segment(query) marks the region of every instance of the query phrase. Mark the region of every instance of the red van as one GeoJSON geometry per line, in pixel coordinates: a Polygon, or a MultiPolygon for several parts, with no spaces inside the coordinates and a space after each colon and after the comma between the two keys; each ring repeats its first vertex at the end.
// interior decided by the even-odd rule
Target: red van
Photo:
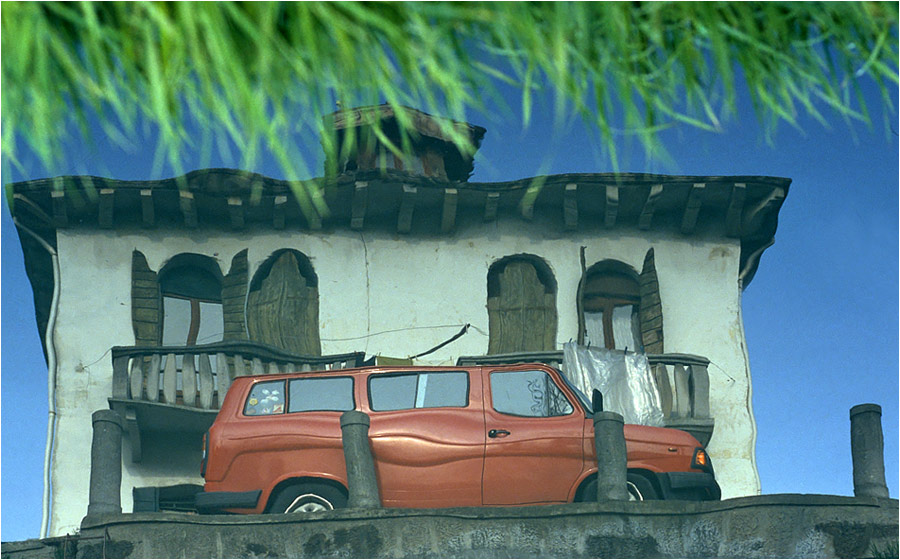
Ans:
{"type": "MultiPolygon", "coordinates": [[[[595,499],[596,460],[590,402],[556,370],[540,363],[515,365],[456,367],[380,366],[334,371],[241,377],[234,381],[213,424],[205,437],[201,470],[206,485],[195,501],[200,511],[226,510],[238,513],[297,512],[339,508],[347,504],[347,478],[342,446],[340,415],[347,410],[360,410],[370,416],[369,437],[383,506],[430,508],[466,506],[552,504],[595,499]]],[[[628,490],[632,499],[718,500],[721,496],[710,459],[694,436],[679,430],[626,424],[628,490]]]]}

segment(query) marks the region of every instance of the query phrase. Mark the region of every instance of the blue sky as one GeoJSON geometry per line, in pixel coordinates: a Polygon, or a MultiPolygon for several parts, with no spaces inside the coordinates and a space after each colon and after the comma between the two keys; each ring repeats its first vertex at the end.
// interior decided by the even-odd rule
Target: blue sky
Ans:
{"type": "MultiPolygon", "coordinates": [[[[872,83],[864,83],[864,94],[873,110],[874,126],[848,125],[830,113],[831,128],[801,116],[802,132],[782,124],[772,145],[768,145],[746,98],[740,98],[736,117],[725,123],[723,133],[708,133],[678,124],[661,135],[674,163],[648,162],[637,148],[622,151],[621,171],[698,175],[770,175],[794,179],[780,216],[775,245],[764,253],[757,274],[743,295],[743,313],[753,381],[753,402],[758,428],[757,457],[763,493],[807,493],[853,495],[849,432],[849,408],[856,404],[872,402],[882,405],[887,482],[892,498],[898,495],[898,120],[891,115],[887,131],[883,125],[879,93],[872,83]]],[[[47,412],[47,374],[34,317],[31,288],[26,277],[18,238],[4,200],[2,214],[2,419],[2,541],[36,538],[40,530],[43,465],[47,412]]],[[[531,125],[523,131],[517,109],[509,119],[498,120],[496,112],[472,115],[469,120],[488,129],[472,181],[502,181],[549,173],[611,171],[589,129],[579,122],[555,134],[549,105],[535,108],[531,125]]],[[[5,174],[2,183],[63,174],[89,174],[135,180],[171,177],[169,169],[152,176],[152,133],[144,149],[126,152],[98,137],[94,149],[78,141],[68,144],[66,166],[48,172],[25,154],[26,171],[5,174]]],[[[251,170],[282,179],[283,175],[271,159],[264,159],[251,170]]],[[[186,170],[200,167],[199,161],[188,153],[186,170]]],[[[233,162],[214,160],[209,166],[236,166],[233,162]]],[[[306,145],[318,151],[317,138],[306,145]]]]}

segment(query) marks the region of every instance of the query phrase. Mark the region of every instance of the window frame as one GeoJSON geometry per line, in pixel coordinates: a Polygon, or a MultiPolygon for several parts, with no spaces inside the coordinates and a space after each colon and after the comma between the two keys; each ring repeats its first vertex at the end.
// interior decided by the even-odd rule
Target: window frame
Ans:
{"type": "MultiPolygon", "coordinates": [[[[454,408],[468,408],[471,402],[471,373],[467,370],[461,370],[431,371],[423,370],[421,371],[406,371],[374,373],[367,376],[366,387],[368,406],[370,411],[380,413],[417,410],[443,409],[454,408]],[[433,406],[423,406],[419,407],[415,406],[415,396],[414,398],[414,407],[407,407],[391,409],[376,409],[373,402],[372,387],[372,383],[373,379],[381,379],[395,377],[430,375],[436,374],[462,374],[466,379],[465,401],[464,405],[433,406]]],[[[416,395],[418,395],[419,380],[417,378],[416,385],[416,395]]]]}
{"type": "MultiPolygon", "coordinates": [[[[589,267],[582,276],[579,288],[578,306],[579,318],[579,344],[587,344],[587,313],[599,314],[603,332],[603,347],[610,350],[623,350],[628,348],[636,352],[643,351],[643,342],[641,334],[641,281],[638,273],[622,262],[613,260],[603,260],[589,267]],[[620,342],[621,348],[617,348],[617,342],[614,335],[613,323],[615,308],[629,308],[631,337],[636,347],[620,342]]],[[[592,341],[595,346],[601,341],[592,341]]]]}
{"type": "Polygon", "coordinates": [[[248,418],[261,418],[294,414],[301,414],[315,412],[345,412],[351,410],[357,410],[356,387],[356,377],[349,375],[344,375],[324,376],[318,375],[319,376],[284,377],[273,379],[260,379],[250,385],[248,390],[243,400],[244,404],[241,410],[241,416],[248,418]],[[349,379],[351,384],[350,387],[350,395],[352,404],[352,408],[344,410],[326,409],[319,409],[296,411],[290,410],[290,386],[292,381],[305,380],[310,379],[327,379],[331,380],[340,379],[349,379]],[[253,391],[256,386],[266,383],[282,382],[284,396],[284,408],[282,412],[269,414],[247,414],[246,410],[253,391]]]}
{"type": "Polygon", "coordinates": [[[353,376],[345,375],[327,376],[307,376],[287,378],[286,409],[284,414],[297,414],[313,412],[344,412],[352,410],[356,410],[355,379],[353,376]],[[313,380],[338,380],[341,379],[350,379],[350,394],[352,407],[348,409],[343,409],[339,410],[333,409],[316,409],[297,411],[291,410],[291,390],[290,386],[294,381],[313,380]]]}
{"type": "MultiPolygon", "coordinates": [[[[566,418],[575,414],[581,407],[580,402],[576,407],[572,400],[549,373],[543,369],[535,368],[536,369],[497,370],[493,370],[488,373],[488,384],[490,391],[490,402],[492,411],[498,414],[517,418],[548,419],[566,418]],[[568,404],[570,409],[568,413],[544,416],[514,414],[496,409],[493,376],[495,374],[523,374],[525,373],[542,373],[551,382],[553,386],[568,404]]],[[[578,400],[576,395],[576,401],[578,400]]]]}

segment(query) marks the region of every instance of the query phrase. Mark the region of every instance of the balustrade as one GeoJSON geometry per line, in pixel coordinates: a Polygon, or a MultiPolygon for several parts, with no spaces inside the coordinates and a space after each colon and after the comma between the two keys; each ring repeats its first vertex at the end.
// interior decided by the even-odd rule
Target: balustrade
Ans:
{"type": "Polygon", "coordinates": [[[116,347],[112,349],[113,371],[113,399],[177,405],[204,410],[217,410],[232,381],[238,376],[274,374],[300,371],[335,370],[361,366],[365,356],[362,352],[323,356],[304,356],[292,354],[261,344],[250,342],[222,342],[202,346],[170,347],[116,347]]]}

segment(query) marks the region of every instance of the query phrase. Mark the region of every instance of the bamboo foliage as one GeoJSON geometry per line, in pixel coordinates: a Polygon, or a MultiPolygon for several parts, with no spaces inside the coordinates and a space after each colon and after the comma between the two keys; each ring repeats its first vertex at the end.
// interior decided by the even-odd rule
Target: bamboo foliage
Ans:
{"type": "MultiPolygon", "coordinates": [[[[2,9],[2,150],[4,165],[18,165],[18,149],[23,142],[51,169],[65,157],[61,148],[72,123],[88,136],[88,115],[98,115],[107,136],[125,143],[147,122],[159,129],[155,160],[158,169],[167,162],[180,174],[186,153],[203,156],[218,148],[229,161],[228,141],[238,149],[240,167],[251,167],[263,148],[273,153],[289,180],[310,177],[310,165],[293,141],[297,138],[335,150],[335,136],[322,130],[322,116],[334,111],[337,100],[345,107],[386,103],[414,107],[460,120],[490,99],[501,101],[499,85],[516,85],[526,125],[536,96],[543,87],[554,94],[556,119],[575,113],[594,125],[611,161],[616,162],[616,137],[622,133],[637,136],[648,151],[658,149],[657,132],[678,122],[715,131],[734,108],[736,89],[746,88],[769,132],[780,122],[795,124],[800,109],[825,122],[822,106],[840,117],[866,119],[869,115],[856,86],[859,78],[870,75],[881,87],[885,104],[892,111],[891,90],[897,82],[897,3],[789,3],[773,2],[683,3],[343,2],[3,2],[2,9]],[[201,130],[200,138],[188,137],[187,128],[201,130]]],[[[320,197],[310,196],[314,185],[299,181],[295,191],[304,211],[326,212],[320,197]]],[[[445,132],[466,151],[473,147],[449,124],[445,132]]],[[[410,153],[408,135],[397,146],[375,131],[394,151],[410,153]]],[[[410,124],[402,112],[397,113],[402,128],[410,124]]]]}

